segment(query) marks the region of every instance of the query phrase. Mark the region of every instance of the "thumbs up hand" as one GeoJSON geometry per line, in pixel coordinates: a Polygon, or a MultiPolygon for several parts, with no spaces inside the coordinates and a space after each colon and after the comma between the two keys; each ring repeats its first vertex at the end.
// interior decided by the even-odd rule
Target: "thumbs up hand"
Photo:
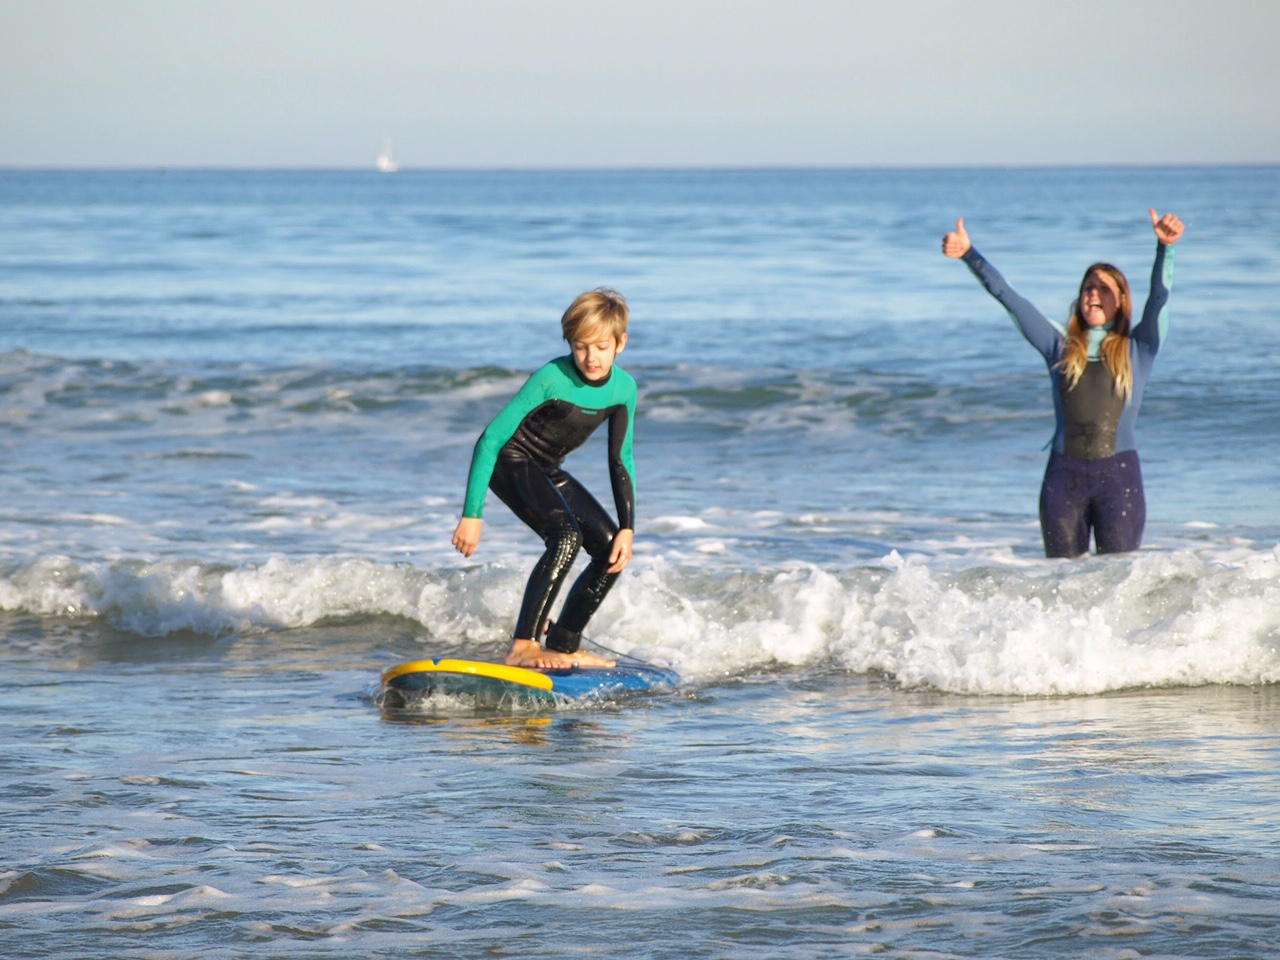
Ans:
{"type": "Polygon", "coordinates": [[[1156,211],[1153,207],[1149,212],[1153,228],[1158,240],[1162,244],[1169,245],[1175,243],[1180,237],[1184,230],[1184,224],[1178,217],[1171,213],[1165,213],[1162,218],[1158,216],[1156,211]]]}
{"type": "Polygon", "coordinates": [[[972,246],[969,236],[964,226],[964,221],[962,217],[956,220],[956,229],[945,234],[942,241],[942,251],[947,257],[956,258],[962,257],[972,246]]]}

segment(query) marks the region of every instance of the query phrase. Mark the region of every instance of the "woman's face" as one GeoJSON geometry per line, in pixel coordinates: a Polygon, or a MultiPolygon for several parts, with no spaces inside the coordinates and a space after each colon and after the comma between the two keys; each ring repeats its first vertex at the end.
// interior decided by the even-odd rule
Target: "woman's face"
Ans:
{"type": "Polygon", "coordinates": [[[1108,274],[1095,270],[1088,274],[1081,288],[1079,302],[1079,314],[1088,327],[1101,327],[1115,320],[1121,300],[1119,287],[1116,281],[1108,274]]]}

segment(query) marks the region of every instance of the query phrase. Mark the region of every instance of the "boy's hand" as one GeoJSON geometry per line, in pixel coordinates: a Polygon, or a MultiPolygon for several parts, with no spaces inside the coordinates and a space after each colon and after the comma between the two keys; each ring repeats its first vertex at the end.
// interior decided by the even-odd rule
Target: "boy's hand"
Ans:
{"type": "Polygon", "coordinates": [[[634,531],[630,529],[622,529],[615,535],[609,557],[610,565],[607,569],[608,574],[619,573],[625,568],[632,555],[634,531]]]}
{"type": "Polygon", "coordinates": [[[481,518],[464,517],[459,521],[451,542],[454,547],[466,557],[470,557],[474,552],[481,538],[482,522],[481,518]]]}

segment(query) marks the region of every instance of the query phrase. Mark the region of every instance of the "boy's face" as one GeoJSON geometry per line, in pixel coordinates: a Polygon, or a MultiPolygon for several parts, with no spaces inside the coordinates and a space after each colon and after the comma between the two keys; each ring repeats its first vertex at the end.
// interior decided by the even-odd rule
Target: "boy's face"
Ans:
{"type": "Polygon", "coordinates": [[[624,332],[617,340],[612,333],[602,328],[584,330],[579,338],[574,339],[570,344],[575,365],[584,378],[589,381],[598,381],[608,377],[617,356],[625,347],[627,336],[624,332]]]}

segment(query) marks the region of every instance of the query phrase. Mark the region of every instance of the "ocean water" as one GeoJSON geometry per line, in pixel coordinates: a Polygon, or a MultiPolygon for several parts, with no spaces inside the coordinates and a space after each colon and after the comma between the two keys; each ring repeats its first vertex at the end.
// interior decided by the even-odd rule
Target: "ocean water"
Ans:
{"type": "MultiPolygon", "coordinates": [[[[0,826],[0,955],[9,958],[640,956],[644,957],[1280,957],[1280,416],[1280,253],[1268,230],[1280,217],[1280,167],[1077,169],[461,172],[0,171],[0,826]],[[580,290],[616,286],[632,303],[631,341],[619,361],[639,380],[637,556],[591,626],[603,647],[675,666],[684,680],[673,693],[531,714],[452,710],[384,717],[376,693],[383,667],[427,655],[499,656],[539,543],[491,497],[479,553],[465,561],[449,548],[474,437],[534,367],[563,352],[557,317],[580,290]],[[1188,225],[1176,254],[1170,328],[1138,422],[1149,518],[1141,552],[1063,562],[1043,559],[1035,506],[1053,419],[1043,363],[963,267],[939,253],[939,236],[962,214],[977,246],[1049,316],[1064,317],[1086,264],[1115,261],[1145,298],[1154,246],[1147,207],[1176,211],[1188,225]]],[[[603,436],[566,464],[608,501],[603,436]]]]}

